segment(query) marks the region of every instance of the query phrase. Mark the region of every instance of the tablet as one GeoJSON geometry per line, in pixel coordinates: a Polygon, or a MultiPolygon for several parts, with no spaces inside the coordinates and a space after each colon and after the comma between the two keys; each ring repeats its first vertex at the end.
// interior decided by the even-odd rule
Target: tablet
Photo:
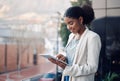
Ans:
{"type": "Polygon", "coordinates": [[[40,56],[42,56],[48,59],[48,58],[52,58],[53,59],[61,62],[67,65],[67,63],[59,59],[58,59],[55,57],[51,55],[45,54],[40,54],[40,56]]]}

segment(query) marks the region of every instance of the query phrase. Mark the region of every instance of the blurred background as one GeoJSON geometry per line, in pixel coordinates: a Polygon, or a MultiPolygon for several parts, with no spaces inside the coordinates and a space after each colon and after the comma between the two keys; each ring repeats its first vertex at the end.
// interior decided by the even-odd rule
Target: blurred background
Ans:
{"type": "MultiPolygon", "coordinates": [[[[81,6],[85,4],[89,5],[94,8],[95,15],[95,19],[88,27],[93,31],[94,31],[100,35],[102,43],[102,49],[100,55],[98,72],[96,74],[95,81],[120,81],[120,23],[120,0],[66,0],[0,0],[0,81],[42,81],[40,78],[45,74],[50,72],[51,73],[56,74],[57,71],[58,73],[58,67],[55,65],[51,63],[46,59],[42,57],[40,57],[40,54],[46,54],[55,55],[60,52],[63,52],[64,48],[66,44],[70,33],[67,29],[65,24],[63,20],[63,15],[66,9],[71,6],[75,6],[77,5],[81,6]]],[[[54,78],[57,81],[56,77],[55,75],[54,78]]]]}

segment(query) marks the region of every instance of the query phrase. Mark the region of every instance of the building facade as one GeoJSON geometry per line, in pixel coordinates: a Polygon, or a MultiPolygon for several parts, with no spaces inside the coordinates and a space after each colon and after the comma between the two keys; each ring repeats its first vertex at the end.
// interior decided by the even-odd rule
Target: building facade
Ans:
{"type": "Polygon", "coordinates": [[[99,65],[97,76],[98,79],[95,81],[101,81],[105,76],[107,74],[111,72],[112,73],[114,72],[118,74],[120,73],[120,61],[119,57],[120,59],[120,53],[119,55],[120,51],[120,0],[92,0],[92,2],[93,8],[95,12],[95,16],[96,18],[92,23],[92,30],[99,34],[101,38],[102,44],[102,49],[101,49],[99,65]]]}

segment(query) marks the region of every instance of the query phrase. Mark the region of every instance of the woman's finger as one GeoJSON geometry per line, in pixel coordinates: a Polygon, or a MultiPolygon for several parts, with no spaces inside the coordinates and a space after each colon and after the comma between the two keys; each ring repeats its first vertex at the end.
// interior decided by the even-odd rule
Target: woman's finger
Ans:
{"type": "Polygon", "coordinates": [[[49,58],[48,59],[48,60],[55,64],[57,63],[55,59],[49,58]]]}
{"type": "Polygon", "coordinates": [[[59,59],[63,57],[65,57],[61,54],[58,54],[56,57],[59,59]]]}
{"type": "Polygon", "coordinates": [[[66,66],[67,65],[61,62],[57,62],[57,65],[64,69],[66,66]]]}
{"type": "Polygon", "coordinates": [[[66,57],[61,57],[60,60],[65,61],[66,61],[66,57]]]}

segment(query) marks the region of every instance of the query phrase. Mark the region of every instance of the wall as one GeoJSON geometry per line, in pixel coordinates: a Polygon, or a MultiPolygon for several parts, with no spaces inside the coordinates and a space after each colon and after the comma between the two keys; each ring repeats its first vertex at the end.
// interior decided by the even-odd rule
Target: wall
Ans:
{"type": "Polygon", "coordinates": [[[120,16],[120,0],[99,0],[99,1],[97,0],[93,0],[92,3],[92,5],[94,9],[96,18],[99,18],[107,16],[120,16]]]}

